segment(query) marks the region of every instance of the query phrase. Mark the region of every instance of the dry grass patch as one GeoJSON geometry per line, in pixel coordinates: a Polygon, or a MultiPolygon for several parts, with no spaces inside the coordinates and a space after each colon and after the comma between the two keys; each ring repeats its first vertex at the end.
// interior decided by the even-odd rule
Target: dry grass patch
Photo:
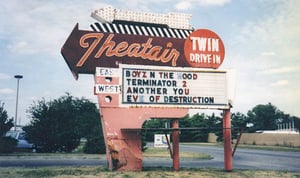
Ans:
{"type": "MultiPolygon", "coordinates": [[[[166,148],[147,148],[147,150],[143,153],[143,157],[155,157],[166,158],[170,158],[170,153],[168,149],[166,148]]],[[[179,156],[180,154],[180,158],[187,159],[212,159],[213,157],[207,154],[201,153],[188,152],[184,152],[180,151],[179,156]]]]}
{"type": "Polygon", "coordinates": [[[268,178],[272,177],[273,178],[300,178],[300,172],[275,171],[253,170],[235,170],[232,172],[226,172],[220,169],[203,169],[205,168],[197,169],[181,169],[177,172],[172,171],[172,168],[164,168],[160,167],[154,168],[146,168],[142,171],[135,171],[131,172],[127,171],[115,172],[110,171],[103,167],[99,166],[100,167],[56,167],[34,168],[0,168],[0,177],[12,178],[16,177],[21,178],[40,178],[44,177],[63,178],[94,178],[98,177],[111,178],[154,178],[158,177],[163,178],[178,178],[203,177],[208,178],[212,177],[235,178],[248,178],[257,177],[264,178],[264,177],[268,178]]]}

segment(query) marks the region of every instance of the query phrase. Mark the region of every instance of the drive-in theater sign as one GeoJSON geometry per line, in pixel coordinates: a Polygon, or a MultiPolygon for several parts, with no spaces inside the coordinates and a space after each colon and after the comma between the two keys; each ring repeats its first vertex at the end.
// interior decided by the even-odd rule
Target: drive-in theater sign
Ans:
{"type": "Polygon", "coordinates": [[[232,170],[230,116],[231,99],[228,70],[217,70],[223,61],[225,56],[224,45],[220,37],[215,33],[206,29],[193,30],[187,21],[191,15],[171,13],[166,15],[147,13],[131,13],[127,13],[109,7],[92,12],[92,17],[100,21],[91,25],[93,31],[80,30],[77,23],[63,46],[61,52],[76,80],[79,73],[95,75],[95,83],[94,92],[98,98],[104,135],[108,165],[111,170],[142,170],[141,133],[141,127],[145,120],[152,118],[172,118],[172,140],[173,144],[172,151],[173,164],[174,170],[179,170],[179,130],[178,119],[184,117],[190,108],[209,109],[219,109],[224,110],[224,165],[226,170],[232,170]],[[166,25],[159,22],[160,18],[169,19],[170,22],[175,21],[179,23],[166,25]],[[143,21],[141,16],[146,18],[145,14],[150,14],[151,18],[143,21]]]}

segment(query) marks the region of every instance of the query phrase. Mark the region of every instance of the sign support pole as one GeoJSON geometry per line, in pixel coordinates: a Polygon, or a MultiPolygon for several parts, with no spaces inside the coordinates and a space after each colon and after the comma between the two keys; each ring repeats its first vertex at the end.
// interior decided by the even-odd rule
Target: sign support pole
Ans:
{"type": "Polygon", "coordinates": [[[232,171],[232,156],[231,139],[231,122],[230,109],[226,109],[225,111],[224,109],[223,122],[223,130],[224,148],[224,169],[227,171],[232,171]]]}
{"type": "Polygon", "coordinates": [[[172,124],[172,128],[174,129],[172,133],[173,147],[173,167],[174,171],[179,171],[180,164],[179,161],[179,121],[178,119],[174,119],[172,124]]]}

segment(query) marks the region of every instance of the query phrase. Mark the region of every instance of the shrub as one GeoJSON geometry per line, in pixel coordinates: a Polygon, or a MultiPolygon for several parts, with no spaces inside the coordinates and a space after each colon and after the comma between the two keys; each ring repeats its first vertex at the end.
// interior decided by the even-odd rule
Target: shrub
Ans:
{"type": "Polygon", "coordinates": [[[84,153],[93,154],[104,154],[106,151],[105,144],[103,138],[98,137],[95,137],[88,139],[86,143],[85,144],[83,149],[84,153]]]}
{"type": "Polygon", "coordinates": [[[0,153],[12,153],[14,151],[18,141],[15,139],[11,137],[0,137],[0,153]]]}

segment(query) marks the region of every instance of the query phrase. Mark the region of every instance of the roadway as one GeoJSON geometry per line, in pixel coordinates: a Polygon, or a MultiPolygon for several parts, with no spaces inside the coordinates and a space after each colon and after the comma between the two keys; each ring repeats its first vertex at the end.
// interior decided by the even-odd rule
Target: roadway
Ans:
{"type": "MultiPolygon", "coordinates": [[[[250,169],[273,170],[299,171],[300,171],[300,152],[273,151],[253,149],[238,148],[233,158],[233,169],[250,169]]],[[[223,147],[215,146],[204,146],[184,145],[180,145],[180,151],[188,151],[209,154],[214,158],[210,160],[202,160],[204,159],[196,160],[190,160],[180,159],[180,167],[195,168],[217,168],[224,169],[224,152],[223,147]]],[[[157,160],[150,159],[144,159],[144,166],[158,165],[157,160]]],[[[172,159],[166,160],[159,160],[159,166],[172,166],[172,159]]]]}
{"type": "MultiPolygon", "coordinates": [[[[300,152],[273,151],[250,149],[238,148],[233,159],[233,169],[270,170],[278,170],[295,171],[300,172],[300,152]]],[[[53,166],[96,166],[100,165],[103,166],[107,166],[106,158],[104,154],[96,158],[92,157],[84,157],[84,159],[80,157],[68,157],[64,158],[50,157],[43,157],[25,156],[21,158],[17,156],[0,156],[0,167],[30,167],[53,166]]],[[[222,169],[224,168],[223,153],[223,147],[215,146],[204,146],[186,145],[180,144],[180,151],[186,151],[203,153],[211,155],[214,158],[210,160],[197,159],[189,160],[184,159],[180,159],[180,167],[191,168],[217,168],[222,169]]],[[[172,167],[172,160],[169,158],[146,158],[146,156],[143,160],[143,167],[156,167],[160,166],[165,167],[172,167]]]]}

